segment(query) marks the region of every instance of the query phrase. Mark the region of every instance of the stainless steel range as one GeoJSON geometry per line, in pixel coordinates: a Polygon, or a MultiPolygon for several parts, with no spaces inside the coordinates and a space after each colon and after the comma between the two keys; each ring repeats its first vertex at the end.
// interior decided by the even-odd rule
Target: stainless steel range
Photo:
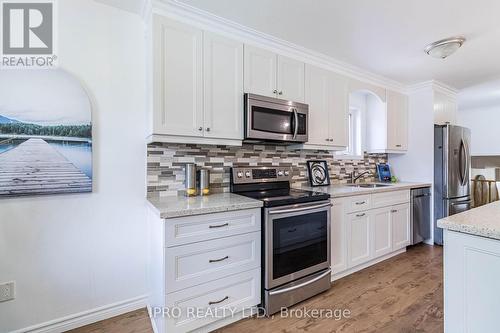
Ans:
{"type": "Polygon", "coordinates": [[[262,232],[262,242],[263,250],[262,267],[263,305],[268,316],[285,307],[291,306],[330,288],[330,204],[329,194],[289,188],[292,172],[290,168],[278,167],[244,167],[246,168],[231,168],[231,192],[263,201],[262,219],[263,223],[262,232]]]}

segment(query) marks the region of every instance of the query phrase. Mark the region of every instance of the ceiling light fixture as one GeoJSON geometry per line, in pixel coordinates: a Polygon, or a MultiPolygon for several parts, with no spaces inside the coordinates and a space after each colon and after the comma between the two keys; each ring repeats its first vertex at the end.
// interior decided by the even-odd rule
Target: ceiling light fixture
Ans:
{"type": "Polygon", "coordinates": [[[432,57],[444,59],[452,54],[461,47],[466,40],[465,37],[459,36],[455,36],[457,37],[452,37],[437,41],[427,45],[425,48],[425,52],[432,57]]]}

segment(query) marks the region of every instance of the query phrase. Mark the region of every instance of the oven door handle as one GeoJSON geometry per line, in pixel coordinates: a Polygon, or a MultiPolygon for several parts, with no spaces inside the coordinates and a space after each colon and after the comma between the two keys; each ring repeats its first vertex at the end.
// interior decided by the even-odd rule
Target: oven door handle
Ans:
{"type": "Polygon", "coordinates": [[[272,215],[277,214],[291,213],[304,211],[316,209],[326,207],[330,207],[333,205],[330,203],[324,203],[326,204],[315,205],[297,208],[286,209],[280,210],[274,210],[267,212],[272,215]]]}
{"type": "Polygon", "coordinates": [[[298,289],[304,287],[317,281],[325,277],[326,276],[331,274],[331,269],[329,269],[320,275],[310,280],[300,284],[286,288],[281,289],[269,292],[269,295],[276,295],[284,293],[298,289]]]}
{"type": "Polygon", "coordinates": [[[297,135],[298,131],[299,124],[298,123],[298,113],[296,108],[293,108],[294,120],[294,130],[293,139],[295,139],[297,135]]]}

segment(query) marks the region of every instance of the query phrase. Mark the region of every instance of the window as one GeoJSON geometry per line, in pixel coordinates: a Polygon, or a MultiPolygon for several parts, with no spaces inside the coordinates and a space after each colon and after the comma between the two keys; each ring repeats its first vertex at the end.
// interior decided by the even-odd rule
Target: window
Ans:
{"type": "Polygon", "coordinates": [[[362,145],[361,146],[362,139],[361,135],[362,131],[361,110],[352,107],[349,109],[348,120],[348,146],[346,150],[339,152],[340,157],[346,159],[359,159],[363,158],[362,145]]]}

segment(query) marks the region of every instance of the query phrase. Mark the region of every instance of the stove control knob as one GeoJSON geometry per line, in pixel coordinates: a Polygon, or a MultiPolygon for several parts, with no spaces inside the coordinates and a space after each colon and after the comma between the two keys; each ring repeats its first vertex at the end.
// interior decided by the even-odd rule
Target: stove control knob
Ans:
{"type": "Polygon", "coordinates": [[[284,174],[285,176],[289,176],[289,171],[285,171],[284,174]]]}
{"type": "Polygon", "coordinates": [[[278,176],[280,176],[280,177],[284,175],[283,171],[278,171],[278,176]]]}
{"type": "Polygon", "coordinates": [[[250,171],[246,171],[245,174],[246,177],[249,178],[251,177],[251,172],[250,171]]]}
{"type": "Polygon", "coordinates": [[[238,172],[237,175],[238,178],[242,178],[243,176],[243,172],[238,172]]]}

